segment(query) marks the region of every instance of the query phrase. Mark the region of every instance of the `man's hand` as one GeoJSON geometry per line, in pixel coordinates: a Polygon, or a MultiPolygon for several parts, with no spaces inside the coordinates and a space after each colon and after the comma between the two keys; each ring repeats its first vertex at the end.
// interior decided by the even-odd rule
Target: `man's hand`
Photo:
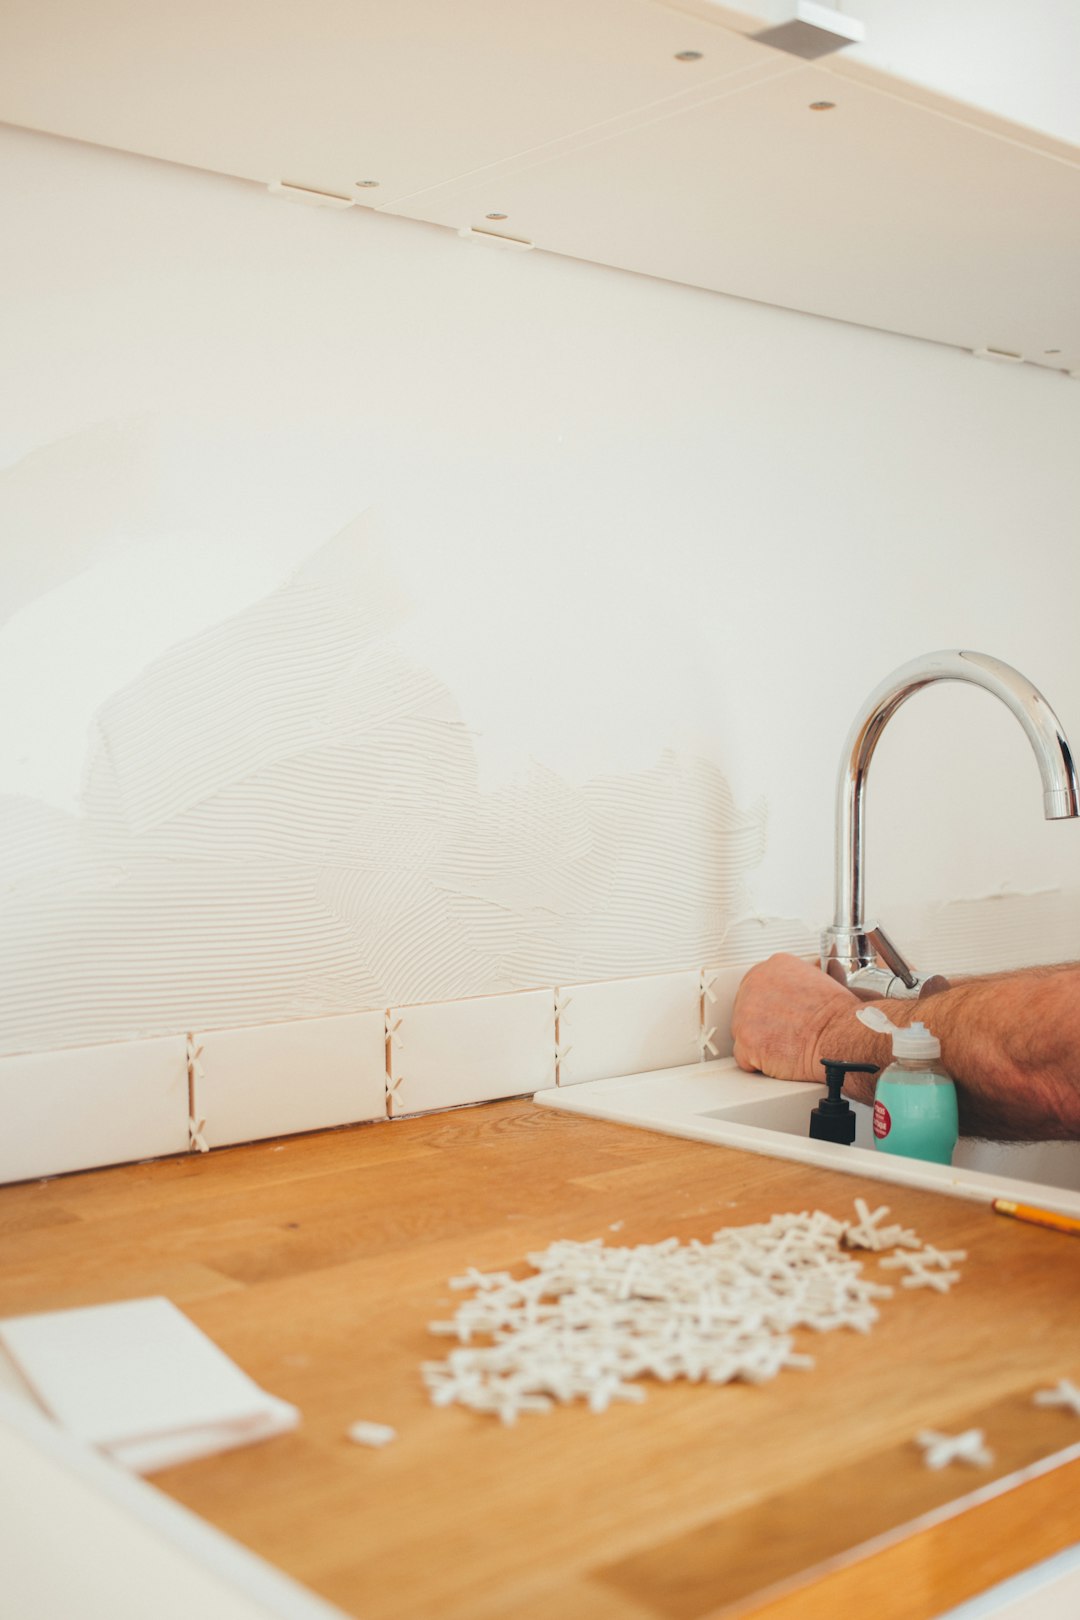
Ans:
{"type": "MultiPolygon", "coordinates": [[[[958,1087],[961,1133],[1005,1140],[1080,1139],[1080,962],[964,980],[950,987],[933,986],[920,1000],[886,1000],[875,1003],[897,1025],[923,1020],[940,1041],[943,1061],[958,1087]]],[[[888,1061],[889,1039],[861,1026],[854,1015],[860,1003],[853,993],[812,965],[790,955],[777,955],[748,971],[739,989],[732,1018],[735,1060],[743,1067],[781,1079],[822,1081],[821,1057],[880,1065],[888,1061]]],[[[846,1096],[869,1101],[874,1089],[867,1077],[851,1075],[844,1086],[846,1096]]]]}
{"type": "Polygon", "coordinates": [[[844,1052],[830,1053],[822,1050],[823,1037],[832,1021],[856,1009],[859,999],[848,989],[807,962],[790,955],[778,954],[748,970],[736,996],[732,1025],[735,1060],[744,1069],[761,1071],[776,1079],[823,1081],[820,1056],[845,1056],[844,1052]]]}

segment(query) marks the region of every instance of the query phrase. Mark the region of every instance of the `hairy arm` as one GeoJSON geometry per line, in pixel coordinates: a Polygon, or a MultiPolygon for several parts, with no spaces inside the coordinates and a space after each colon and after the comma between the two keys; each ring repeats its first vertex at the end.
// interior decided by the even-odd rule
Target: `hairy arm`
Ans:
{"type": "MultiPolygon", "coordinates": [[[[891,1000],[876,1002],[898,1026],[921,1020],[941,1040],[943,1064],[957,1084],[962,1133],[1004,1139],[1080,1138],[1080,963],[957,982],[919,1000],[891,1000]]],[[[891,1055],[891,1040],[864,1027],[854,1016],[862,1001],[811,964],[791,956],[776,956],[749,970],[739,990],[733,1017],[735,1056],[740,1065],[783,1079],[822,1080],[821,1058],[886,1065],[891,1055]]],[[[857,1100],[868,1101],[874,1086],[870,1077],[851,1076],[846,1089],[857,1100]]]]}

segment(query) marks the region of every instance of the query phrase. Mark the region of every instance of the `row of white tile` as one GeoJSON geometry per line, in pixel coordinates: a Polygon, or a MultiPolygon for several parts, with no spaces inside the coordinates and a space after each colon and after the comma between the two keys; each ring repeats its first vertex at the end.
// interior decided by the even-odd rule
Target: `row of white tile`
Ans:
{"type": "Polygon", "coordinates": [[[0,1183],[366,1121],[443,1109],[616,1075],[686,1064],[729,1052],[731,1008],[743,967],[676,973],[145,1040],[0,1058],[0,1116],[15,1125],[0,1142],[0,1183]]]}

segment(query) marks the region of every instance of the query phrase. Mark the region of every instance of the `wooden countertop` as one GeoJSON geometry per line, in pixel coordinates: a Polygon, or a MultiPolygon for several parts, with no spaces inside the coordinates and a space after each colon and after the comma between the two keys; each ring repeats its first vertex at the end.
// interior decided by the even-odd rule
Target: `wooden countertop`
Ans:
{"type": "Polygon", "coordinates": [[[876,1620],[922,1620],[1080,1538],[1076,1459],[1007,1488],[993,1486],[1080,1442],[1080,1419],[1030,1404],[1033,1389],[1080,1375],[1080,1241],[996,1218],[981,1206],[511,1102],[0,1189],[0,1315],[165,1292],[266,1388],[303,1409],[296,1434],[156,1475],[157,1486],[347,1611],[370,1620],[699,1620],[717,1614],[811,1620],[871,1605],[876,1620]],[[846,1217],[857,1194],[884,1203],[927,1242],[969,1250],[961,1282],[949,1295],[899,1290],[871,1334],[803,1335],[818,1365],[759,1387],[648,1386],[648,1400],[597,1415],[569,1407],[504,1428],[492,1418],[430,1406],[417,1366],[449,1345],[426,1334],[427,1321],[448,1314],[447,1280],[468,1265],[506,1269],[558,1237],[629,1243],[708,1236],[719,1227],[815,1206],[846,1217]],[[998,1458],[993,1470],[926,1470],[911,1439],[921,1426],[955,1431],[983,1426],[998,1458]],[[352,1446],[343,1431],[358,1418],[395,1425],[400,1438],[382,1452],[352,1446]],[[940,1510],[971,1490],[986,1498],[951,1516],[940,1510]],[[904,1536],[864,1547],[905,1524],[904,1536]]]}

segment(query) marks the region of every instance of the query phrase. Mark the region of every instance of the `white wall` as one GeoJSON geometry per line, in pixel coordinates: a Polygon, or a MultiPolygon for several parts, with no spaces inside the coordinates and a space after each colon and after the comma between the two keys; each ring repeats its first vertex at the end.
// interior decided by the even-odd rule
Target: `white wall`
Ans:
{"type": "MultiPolygon", "coordinates": [[[[1014,662],[1041,686],[1080,741],[1078,386],[1061,377],[547,256],[504,254],[383,215],[302,210],[248,186],[22,132],[5,131],[0,468],[0,887],[0,1052],[719,963],[808,938],[830,912],[833,794],[840,744],[858,701],[893,665],[934,646],[972,645],[1014,662]]],[[[1010,959],[1071,949],[1080,892],[1080,825],[1042,823],[1036,768],[1015,722],[984,693],[953,688],[922,694],[898,718],[876,761],[869,826],[871,898],[894,931],[1010,959]],[[936,908],[959,897],[1049,891],[991,912],[936,908]]]]}

